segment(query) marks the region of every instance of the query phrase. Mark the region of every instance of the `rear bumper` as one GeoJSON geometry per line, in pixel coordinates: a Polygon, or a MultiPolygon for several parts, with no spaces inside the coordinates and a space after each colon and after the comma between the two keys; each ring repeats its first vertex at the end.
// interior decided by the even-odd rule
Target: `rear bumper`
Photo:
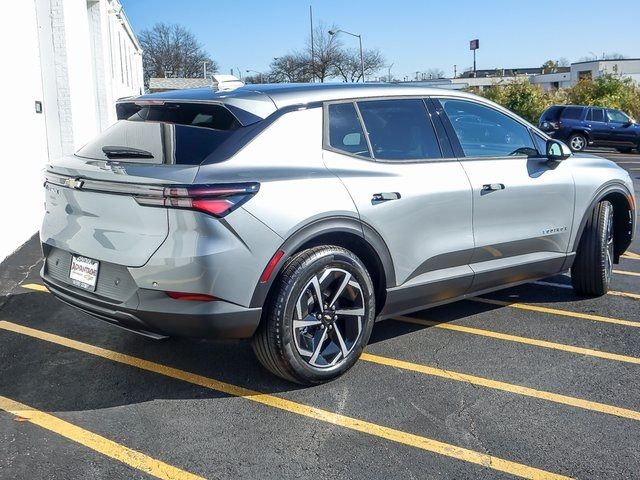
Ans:
{"type": "Polygon", "coordinates": [[[214,339],[242,339],[251,337],[257,328],[261,317],[261,308],[247,308],[221,301],[203,302],[175,300],[169,298],[162,292],[141,289],[137,289],[128,299],[121,303],[115,303],[52,278],[43,268],[41,274],[43,281],[52,294],[60,300],[92,316],[132,331],[154,338],[173,336],[214,339]]]}

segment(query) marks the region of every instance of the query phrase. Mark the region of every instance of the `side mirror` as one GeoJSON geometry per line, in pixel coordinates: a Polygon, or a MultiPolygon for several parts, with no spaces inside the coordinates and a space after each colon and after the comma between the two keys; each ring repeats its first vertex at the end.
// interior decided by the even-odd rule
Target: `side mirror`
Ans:
{"type": "Polygon", "coordinates": [[[546,145],[546,156],[548,160],[555,161],[561,161],[566,159],[570,157],[572,153],[568,146],[562,142],[558,140],[552,139],[548,139],[546,145]]]}
{"type": "Polygon", "coordinates": [[[633,121],[630,120],[622,124],[622,126],[623,128],[627,128],[633,125],[633,121]]]}

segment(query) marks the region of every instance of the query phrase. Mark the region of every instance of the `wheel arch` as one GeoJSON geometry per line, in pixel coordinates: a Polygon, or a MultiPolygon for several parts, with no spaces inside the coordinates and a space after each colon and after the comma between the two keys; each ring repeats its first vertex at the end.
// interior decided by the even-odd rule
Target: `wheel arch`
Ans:
{"type": "Polygon", "coordinates": [[[614,208],[614,226],[615,262],[617,263],[621,254],[624,253],[631,243],[633,237],[635,226],[635,204],[634,197],[623,184],[616,182],[605,185],[597,192],[584,213],[573,244],[572,252],[577,252],[578,247],[586,225],[590,213],[598,203],[605,200],[611,202],[614,208]]]}
{"type": "Polygon", "coordinates": [[[267,303],[273,288],[289,260],[299,252],[318,245],[334,245],[346,248],[358,256],[362,261],[370,274],[375,288],[377,313],[383,308],[386,298],[386,289],[395,285],[395,272],[392,259],[387,245],[375,229],[355,218],[349,217],[332,217],[314,221],[299,229],[286,240],[278,250],[285,253],[277,264],[268,281],[256,285],[251,302],[251,307],[262,307],[267,303]]]}

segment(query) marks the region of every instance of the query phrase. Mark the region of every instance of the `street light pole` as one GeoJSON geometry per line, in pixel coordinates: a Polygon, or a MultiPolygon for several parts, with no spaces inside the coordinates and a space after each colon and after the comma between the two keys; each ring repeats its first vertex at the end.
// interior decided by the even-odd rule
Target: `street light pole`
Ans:
{"type": "Polygon", "coordinates": [[[362,36],[359,34],[355,34],[341,29],[336,31],[330,30],[328,33],[333,36],[340,33],[344,33],[354,37],[358,37],[359,41],[360,56],[361,70],[362,82],[365,83],[365,74],[364,59],[362,41],[362,36]]]}

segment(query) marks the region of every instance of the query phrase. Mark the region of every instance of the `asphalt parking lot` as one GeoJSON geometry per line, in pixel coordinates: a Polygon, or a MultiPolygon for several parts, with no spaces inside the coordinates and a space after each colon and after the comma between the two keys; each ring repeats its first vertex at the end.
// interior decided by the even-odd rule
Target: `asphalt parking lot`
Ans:
{"type": "MultiPolygon", "coordinates": [[[[1,265],[0,274],[0,479],[191,478],[458,478],[640,478],[640,242],[638,238],[617,267],[610,294],[600,299],[575,297],[565,275],[377,324],[362,360],[344,377],[325,385],[304,389],[275,378],[260,367],[247,343],[221,344],[174,339],[156,342],[109,326],[60,303],[42,288],[38,273],[42,263],[35,238],[1,265]]],[[[640,193],[640,156],[600,152],[631,172],[640,193]]]]}

